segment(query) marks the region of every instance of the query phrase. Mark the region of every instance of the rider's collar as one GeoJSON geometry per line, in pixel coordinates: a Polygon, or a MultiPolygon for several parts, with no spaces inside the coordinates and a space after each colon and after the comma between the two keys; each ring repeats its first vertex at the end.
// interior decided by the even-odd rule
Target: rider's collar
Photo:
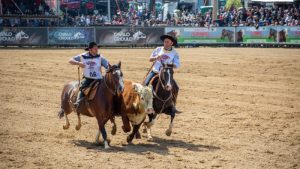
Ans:
{"type": "Polygon", "coordinates": [[[167,49],[164,47],[163,46],[164,51],[170,52],[171,50],[172,52],[173,47],[171,47],[168,49],[167,49]]]}
{"type": "Polygon", "coordinates": [[[96,54],[95,56],[91,55],[89,51],[88,54],[84,55],[83,56],[84,59],[92,59],[100,57],[100,54],[96,54]]]}

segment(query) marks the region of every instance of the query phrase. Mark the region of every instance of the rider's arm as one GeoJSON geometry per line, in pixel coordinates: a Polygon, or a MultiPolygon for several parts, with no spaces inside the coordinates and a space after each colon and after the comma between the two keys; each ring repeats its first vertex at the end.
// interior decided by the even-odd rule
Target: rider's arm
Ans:
{"type": "Polygon", "coordinates": [[[161,49],[161,47],[160,49],[159,47],[155,49],[152,53],[149,59],[150,62],[152,62],[160,59],[160,57],[159,53],[161,49]]]}
{"type": "Polygon", "coordinates": [[[180,61],[178,53],[176,53],[175,57],[174,55],[173,67],[175,68],[179,68],[180,66],[180,61]]]}
{"type": "Polygon", "coordinates": [[[110,68],[108,66],[109,63],[107,59],[101,55],[101,65],[106,69],[110,68]]]}
{"type": "Polygon", "coordinates": [[[69,60],[69,63],[73,65],[77,65],[83,68],[84,68],[84,64],[81,62],[80,61],[80,56],[75,56],[69,60]]]}

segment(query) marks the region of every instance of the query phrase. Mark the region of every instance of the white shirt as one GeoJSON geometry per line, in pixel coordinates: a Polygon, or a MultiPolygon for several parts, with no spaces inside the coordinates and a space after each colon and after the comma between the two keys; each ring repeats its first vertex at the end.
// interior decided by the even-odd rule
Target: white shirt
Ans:
{"type": "Polygon", "coordinates": [[[178,68],[180,67],[180,63],[179,56],[176,50],[172,47],[172,50],[170,51],[165,50],[164,47],[157,47],[152,53],[150,57],[151,58],[155,58],[159,55],[162,55],[161,59],[162,63],[160,61],[158,60],[155,61],[152,71],[156,73],[158,73],[163,63],[166,64],[171,64],[175,65],[176,68],[178,68]]]}

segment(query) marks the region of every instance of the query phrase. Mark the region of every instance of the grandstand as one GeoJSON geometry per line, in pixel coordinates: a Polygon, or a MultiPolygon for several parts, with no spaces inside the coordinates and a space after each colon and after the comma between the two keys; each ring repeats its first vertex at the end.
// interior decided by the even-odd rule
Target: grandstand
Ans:
{"type": "MultiPolygon", "coordinates": [[[[8,45],[12,44],[25,45],[52,45],[51,38],[57,38],[58,34],[64,35],[65,30],[71,36],[77,33],[83,34],[85,37],[89,37],[105,46],[147,46],[158,45],[160,42],[152,32],[166,33],[172,31],[176,32],[179,40],[179,45],[185,46],[188,45],[193,46],[217,44],[238,46],[241,44],[261,44],[298,45],[300,41],[299,37],[300,17],[300,8],[299,1],[287,0],[261,0],[243,1],[243,7],[233,7],[225,10],[224,4],[219,1],[218,9],[214,11],[212,7],[204,11],[200,4],[211,5],[214,1],[208,1],[198,2],[191,0],[183,2],[181,1],[168,1],[148,0],[144,1],[96,0],[0,0],[0,11],[1,45],[8,45]],[[9,38],[3,35],[17,36],[15,35],[22,30],[27,30],[29,33],[24,32],[29,36],[30,32],[35,33],[30,36],[36,40],[29,39],[24,38],[20,41],[12,41],[13,38],[9,38]],[[114,32],[108,30],[119,31],[129,31],[129,36],[126,41],[114,41],[110,39],[124,39],[127,37],[113,37],[114,32]],[[149,38],[143,39],[133,40],[133,35],[139,31],[149,38]],[[5,39],[11,39],[11,41],[5,41],[5,39]],[[100,32],[106,32],[106,35],[100,32]],[[216,16],[212,15],[216,12],[216,16]]],[[[72,41],[53,42],[54,44],[71,45],[82,45],[86,43],[87,38],[79,39],[60,37],[60,39],[72,39],[72,41]]]]}

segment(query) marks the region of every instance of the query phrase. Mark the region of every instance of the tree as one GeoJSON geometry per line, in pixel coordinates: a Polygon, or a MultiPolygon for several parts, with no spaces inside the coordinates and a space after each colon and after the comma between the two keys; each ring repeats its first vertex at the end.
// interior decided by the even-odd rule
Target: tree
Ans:
{"type": "Polygon", "coordinates": [[[243,7],[242,6],[241,0],[227,0],[225,7],[227,10],[228,10],[234,7],[235,8],[243,7]]]}

